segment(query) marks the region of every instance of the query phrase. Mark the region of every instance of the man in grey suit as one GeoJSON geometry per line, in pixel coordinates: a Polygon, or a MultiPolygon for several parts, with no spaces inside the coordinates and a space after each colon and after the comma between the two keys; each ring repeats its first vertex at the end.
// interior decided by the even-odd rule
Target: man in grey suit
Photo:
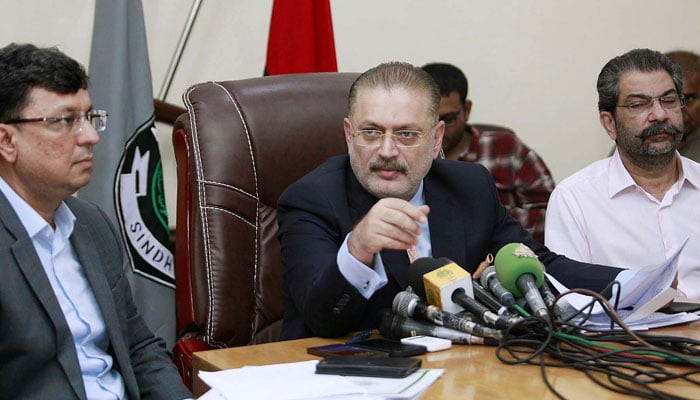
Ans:
{"type": "Polygon", "coordinates": [[[93,162],[93,148],[99,141],[98,132],[104,129],[108,113],[93,109],[87,90],[88,78],[82,65],[56,49],[12,44],[0,49],[0,269],[0,399],[180,399],[192,397],[179,376],[162,339],[154,337],[135,307],[124,271],[128,262],[119,234],[100,209],[71,196],[89,182],[93,162]]]}

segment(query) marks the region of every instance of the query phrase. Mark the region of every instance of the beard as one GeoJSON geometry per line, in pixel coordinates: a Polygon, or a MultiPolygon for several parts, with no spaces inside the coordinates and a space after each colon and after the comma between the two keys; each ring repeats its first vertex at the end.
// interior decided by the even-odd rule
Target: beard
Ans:
{"type": "Polygon", "coordinates": [[[683,136],[683,132],[672,124],[666,122],[660,123],[656,123],[646,128],[637,134],[622,126],[616,120],[616,129],[618,133],[616,144],[624,154],[625,153],[636,165],[647,167],[658,167],[667,165],[674,160],[677,147],[683,136]],[[663,145],[655,145],[654,141],[648,144],[647,139],[660,135],[671,135],[671,140],[663,145]]]}

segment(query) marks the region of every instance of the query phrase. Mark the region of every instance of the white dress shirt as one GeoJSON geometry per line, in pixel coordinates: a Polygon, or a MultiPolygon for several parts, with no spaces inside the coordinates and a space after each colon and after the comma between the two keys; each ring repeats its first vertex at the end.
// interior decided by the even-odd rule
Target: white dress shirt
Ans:
{"type": "Polygon", "coordinates": [[[624,167],[617,151],[611,157],[597,161],[567,178],[557,185],[549,200],[545,222],[545,243],[552,251],[577,260],[626,268],[634,270],[650,265],[658,265],[669,257],[673,251],[688,238],[688,242],[678,258],[678,290],[690,299],[700,300],[700,205],[700,164],[679,155],[679,178],[660,201],[637,185],[624,167]]]}
{"type": "Polygon", "coordinates": [[[125,399],[125,387],[121,376],[113,367],[113,359],[107,352],[109,341],[102,315],[88,281],[69,240],[74,227],[75,217],[68,207],[62,202],[54,214],[55,230],[0,177],[0,189],[16,212],[30,237],[73,336],[86,392],[89,399],[125,399]]]}
{"type": "MultiPolygon", "coordinates": [[[[346,237],[337,254],[337,264],[341,273],[364,297],[368,299],[378,290],[385,286],[388,281],[383,263],[379,253],[375,254],[372,269],[366,267],[367,266],[350,254],[347,243],[352,231],[346,237]]],[[[432,257],[429,228],[427,221],[426,224],[419,224],[421,231],[416,251],[418,257],[432,257]]],[[[423,184],[422,181],[417,192],[410,201],[411,205],[418,207],[425,205],[425,199],[423,191],[423,184]]]]}

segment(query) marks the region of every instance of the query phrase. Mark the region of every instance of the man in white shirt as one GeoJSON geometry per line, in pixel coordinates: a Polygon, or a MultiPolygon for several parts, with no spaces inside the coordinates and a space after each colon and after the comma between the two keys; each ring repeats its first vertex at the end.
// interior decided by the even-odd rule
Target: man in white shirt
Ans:
{"type": "Polygon", "coordinates": [[[595,162],[562,181],[555,189],[550,199],[547,212],[545,234],[546,245],[553,251],[581,261],[611,265],[634,269],[664,261],[686,240],[690,239],[678,259],[678,287],[680,296],[700,301],[700,226],[697,219],[697,205],[700,201],[700,164],[682,156],[676,151],[683,134],[683,85],[681,71],[666,55],[647,49],[636,49],[610,60],[598,76],[599,118],[610,138],[616,142],[617,149],[611,157],[595,162]]]}

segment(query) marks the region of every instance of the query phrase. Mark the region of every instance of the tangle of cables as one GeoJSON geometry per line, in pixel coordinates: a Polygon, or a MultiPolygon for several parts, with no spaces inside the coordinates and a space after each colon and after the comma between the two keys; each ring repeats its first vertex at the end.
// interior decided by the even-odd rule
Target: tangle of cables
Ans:
{"type": "Polygon", "coordinates": [[[617,393],[648,399],[683,399],[698,398],[698,390],[694,395],[671,393],[666,382],[683,380],[700,387],[700,341],[688,338],[637,333],[628,328],[618,315],[614,306],[597,293],[583,289],[574,289],[555,298],[555,303],[570,293],[578,293],[593,297],[591,303],[576,314],[565,319],[554,317],[547,319],[532,316],[520,307],[517,311],[525,317],[521,322],[507,329],[497,348],[496,354],[500,361],[507,364],[530,364],[539,366],[545,384],[558,397],[564,399],[564,395],[556,390],[548,376],[548,368],[564,368],[575,369],[597,384],[617,393]],[[601,305],[611,321],[610,329],[583,327],[596,302],[601,305]]]}

